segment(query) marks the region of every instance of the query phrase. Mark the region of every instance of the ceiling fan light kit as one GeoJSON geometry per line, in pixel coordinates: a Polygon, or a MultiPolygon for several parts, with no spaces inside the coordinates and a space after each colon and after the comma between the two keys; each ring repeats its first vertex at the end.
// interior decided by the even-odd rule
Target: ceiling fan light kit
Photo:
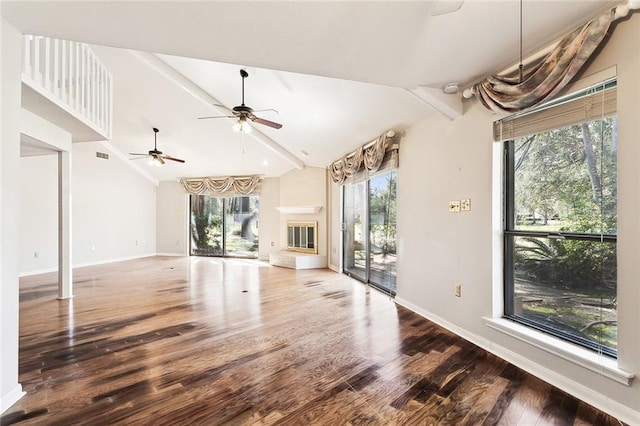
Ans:
{"type": "Polygon", "coordinates": [[[233,130],[237,132],[247,133],[245,134],[251,133],[252,129],[251,126],[245,117],[240,117],[237,122],[233,125],[233,130]]]}

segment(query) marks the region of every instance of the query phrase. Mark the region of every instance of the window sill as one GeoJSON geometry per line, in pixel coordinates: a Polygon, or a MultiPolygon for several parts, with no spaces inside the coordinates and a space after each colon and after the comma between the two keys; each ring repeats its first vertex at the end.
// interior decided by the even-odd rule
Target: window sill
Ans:
{"type": "Polygon", "coordinates": [[[635,375],[631,373],[619,369],[616,360],[589,350],[561,340],[530,328],[505,319],[484,318],[487,326],[559,357],[573,363],[627,386],[630,385],[635,375]]]}

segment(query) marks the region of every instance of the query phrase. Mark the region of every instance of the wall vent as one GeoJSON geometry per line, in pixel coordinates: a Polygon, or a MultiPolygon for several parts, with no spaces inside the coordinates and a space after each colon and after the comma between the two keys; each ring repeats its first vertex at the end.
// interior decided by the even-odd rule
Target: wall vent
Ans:
{"type": "Polygon", "coordinates": [[[97,152],[96,153],[96,157],[104,159],[109,159],[109,155],[107,153],[97,152]]]}

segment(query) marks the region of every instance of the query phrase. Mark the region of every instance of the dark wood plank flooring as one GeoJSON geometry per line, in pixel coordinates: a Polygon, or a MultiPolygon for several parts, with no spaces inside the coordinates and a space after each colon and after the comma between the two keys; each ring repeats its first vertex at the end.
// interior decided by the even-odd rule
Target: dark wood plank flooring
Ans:
{"type": "Polygon", "coordinates": [[[3,415],[1,424],[139,424],[170,425],[188,424],[369,425],[393,424],[508,425],[620,425],[617,421],[394,303],[392,299],[345,276],[326,270],[294,271],[240,259],[154,257],[74,270],[75,298],[65,301],[56,300],[57,288],[55,273],[22,278],[20,294],[20,381],[27,394],[3,415]]]}

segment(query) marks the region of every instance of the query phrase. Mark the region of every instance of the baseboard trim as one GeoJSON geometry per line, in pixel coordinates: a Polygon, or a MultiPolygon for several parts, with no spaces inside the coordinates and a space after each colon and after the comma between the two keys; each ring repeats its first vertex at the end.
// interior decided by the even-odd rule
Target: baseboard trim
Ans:
{"type": "Polygon", "coordinates": [[[4,413],[7,410],[27,393],[22,390],[22,386],[19,382],[14,388],[0,398],[0,415],[4,413]]]}
{"type": "Polygon", "coordinates": [[[148,254],[144,254],[126,257],[118,258],[107,259],[94,262],[90,262],[73,265],[73,268],[80,268],[84,267],[101,265],[105,264],[118,262],[138,259],[155,256],[155,253],[150,253],[148,254]]]}
{"type": "Polygon", "coordinates": [[[497,356],[531,374],[591,405],[602,411],[607,413],[628,424],[640,424],[640,412],[636,411],[629,407],[611,399],[611,398],[566,377],[537,363],[533,362],[528,358],[521,355],[491,341],[468,331],[434,314],[423,309],[409,301],[400,297],[396,297],[395,302],[400,305],[454,333],[466,340],[497,356]]]}
{"type": "Polygon", "coordinates": [[[188,255],[180,253],[156,253],[151,256],[163,256],[180,257],[187,257],[188,255]]]}
{"type": "Polygon", "coordinates": [[[59,271],[57,267],[54,268],[49,268],[45,269],[22,272],[18,274],[19,278],[48,273],[55,272],[59,271]]]}
{"type": "Polygon", "coordinates": [[[342,271],[339,267],[329,264],[328,267],[331,270],[337,273],[342,273],[342,271]]]}

